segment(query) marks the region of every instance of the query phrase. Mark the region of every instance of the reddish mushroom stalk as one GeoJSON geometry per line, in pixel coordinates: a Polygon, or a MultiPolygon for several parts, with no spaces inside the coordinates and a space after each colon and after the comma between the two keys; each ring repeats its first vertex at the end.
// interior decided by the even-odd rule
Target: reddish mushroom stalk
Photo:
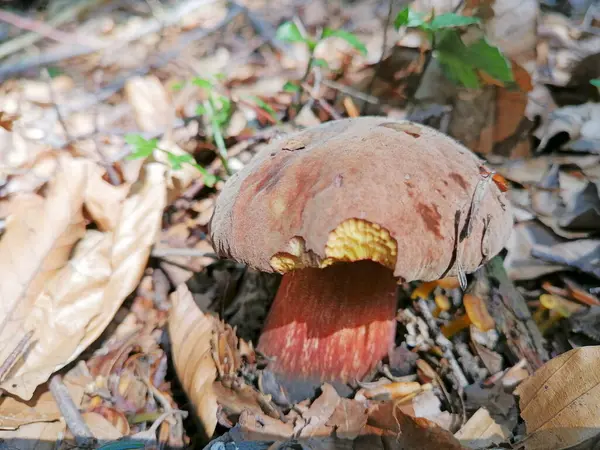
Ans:
{"type": "Polygon", "coordinates": [[[341,263],[322,269],[312,268],[297,270],[284,275],[258,344],[259,350],[275,358],[273,370],[287,375],[311,377],[344,381],[360,380],[387,354],[393,344],[396,326],[396,293],[397,283],[390,269],[369,260],[352,263],[341,263]]]}

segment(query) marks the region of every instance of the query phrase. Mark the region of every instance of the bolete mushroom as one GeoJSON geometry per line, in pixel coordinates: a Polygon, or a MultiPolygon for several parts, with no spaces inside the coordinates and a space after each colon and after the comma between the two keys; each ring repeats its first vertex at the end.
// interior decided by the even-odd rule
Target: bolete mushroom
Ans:
{"type": "Polygon", "coordinates": [[[487,183],[483,192],[478,186],[491,173],[472,152],[446,135],[423,125],[381,117],[362,117],[328,122],[272,142],[227,181],[217,201],[209,230],[215,252],[262,271],[282,273],[283,277],[258,343],[258,349],[274,358],[272,370],[286,376],[336,381],[350,381],[364,377],[392,348],[395,336],[398,282],[417,280],[430,281],[472,272],[501,250],[510,234],[512,218],[507,199],[495,183],[487,183]]]}

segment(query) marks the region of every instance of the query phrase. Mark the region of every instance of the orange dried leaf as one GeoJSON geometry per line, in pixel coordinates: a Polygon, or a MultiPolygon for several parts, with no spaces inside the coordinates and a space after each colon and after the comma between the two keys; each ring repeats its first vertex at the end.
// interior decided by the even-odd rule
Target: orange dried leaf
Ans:
{"type": "Polygon", "coordinates": [[[495,328],[495,322],[489,313],[485,304],[481,298],[471,294],[465,294],[463,298],[463,302],[468,316],[472,323],[479,329],[484,332],[495,328]]]}
{"type": "Polygon", "coordinates": [[[416,382],[395,382],[365,390],[364,394],[366,398],[376,400],[390,400],[402,398],[421,391],[422,387],[420,383],[416,382]]]}

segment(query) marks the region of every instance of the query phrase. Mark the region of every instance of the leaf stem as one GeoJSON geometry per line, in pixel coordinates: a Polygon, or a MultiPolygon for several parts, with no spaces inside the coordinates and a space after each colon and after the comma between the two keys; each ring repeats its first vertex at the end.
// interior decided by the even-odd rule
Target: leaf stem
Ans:
{"type": "Polygon", "coordinates": [[[217,153],[226,173],[229,176],[233,174],[229,166],[228,161],[226,146],[224,140],[221,129],[215,117],[214,110],[210,101],[211,100],[204,101],[204,106],[207,113],[210,121],[213,134],[213,138],[218,149],[217,153]]]}

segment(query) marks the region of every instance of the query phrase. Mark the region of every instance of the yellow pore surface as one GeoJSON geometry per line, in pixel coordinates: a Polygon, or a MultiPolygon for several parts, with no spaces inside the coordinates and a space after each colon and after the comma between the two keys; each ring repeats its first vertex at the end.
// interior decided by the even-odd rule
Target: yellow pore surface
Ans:
{"type": "Polygon", "coordinates": [[[377,224],[360,219],[348,219],[337,226],[329,235],[325,248],[325,258],[321,259],[312,253],[306,251],[304,239],[296,237],[289,242],[289,251],[276,253],[271,259],[270,263],[274,270],[283,273],[303,268],[312,267],[324,268],[336,262],[353,262],[363,260],[370,260],[381,264],[393,270],[396,264],[397,252],[397,243],[387,230],[377,224]]]}

